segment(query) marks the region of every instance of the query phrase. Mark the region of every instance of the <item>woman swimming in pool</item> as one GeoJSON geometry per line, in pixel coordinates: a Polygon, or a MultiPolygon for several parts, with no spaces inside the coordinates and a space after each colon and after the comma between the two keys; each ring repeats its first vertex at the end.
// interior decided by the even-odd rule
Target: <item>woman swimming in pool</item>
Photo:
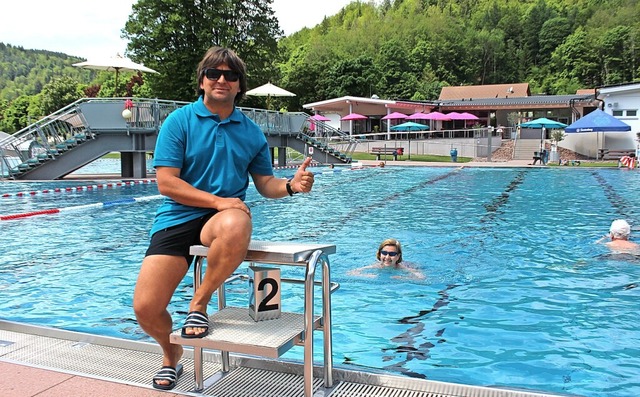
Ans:
{"type": "MultiPolygon", "coordinates": [[[[349,274],[367,277],[378,277],[374,274],[363,274],[362,271],[369,269],[377,269],[390,268],[402,270],[408,272],[413,278],[422,279],[426,277],[419,271],[402,263],[402,248],[400,242],[395,239],[385,239],[379,246],[376,256],[378,262],[368,266],[366,266],[350,271],[349,274]]],[[[394,278],[399,278],[402,276],[391,276],[394,278]]]]}

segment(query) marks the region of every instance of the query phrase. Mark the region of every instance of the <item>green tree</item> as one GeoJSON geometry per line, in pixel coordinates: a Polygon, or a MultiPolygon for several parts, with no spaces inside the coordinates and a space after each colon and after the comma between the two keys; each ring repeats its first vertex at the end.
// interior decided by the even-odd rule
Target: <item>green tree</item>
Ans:
{"type": "Polygon", "coordinates": [[[547,3],[545,0],[538,0],[528,11],[524,16],[522,23],[524,36],[524,47],[526,51],[527,60],[533,64],[531,65],[538,65],[539,61],[544,63],[544,58],[541,57],[540,46],[540,37],[539,35],[545,22],[555,17],[556,13],[547,3]]]}
{"type": "Polygon", "coordinates": [[[615,84],[632,81],[636,75],[635,66],[639,64],[640,58],[640,54],[636,53],[635,44],[637,33],[635,35],[631,27],[625,26],[616,26],[604,32],[597,42],[602,62],[602,70],[603,80],[605,84],[615,84]]]}
{"type": "Polygon", "coordinates": [[[3,122],[4,118],[4,114],[8,106],[8,101],[0,98],[0,131],[3,131],[5,128],[3,122]]]}
{"type": "Polygon", "coordinates": [[[540,57],[546,60],[550,57],[553,52],[571,33],[571,28],[567,19],[563,17],[557,17],[545,22],[544,23],[539,34],[540,57]]]}
{"type": "Polygon", "coordinates": [[[48,115],[70,104],[83,97],[83,93],[77,81],[69,77],[61,77],[44,86],[41,95],[41,110],[43,115],[48,115]]]}
{"type": "Polygon", "coordinates": [[[29,113],[29,107],[32,101],[32,97],[24,95],[17,98],[10,103],[5,110],[3,116],[3,128],[5,132],[12,133],[17,131],[27,126],[31,120],[29,113]]]}
{"type": "Polygon", "coordinates": [[[589,33],[582,28],[578,28],[575,32],[566,39],[552,54],[552,68],[559,71],[556,75],[565,76],[568,78],[574,78],[587,87],[594,87],[602,84],[603,81],[600,74],[600,63],[599,56],[589,33]]]}
{"type": "Polygon", "coordinates": [[[372,58],[365,56],[352,59],[342,60],[334,64],[328,72],[327,77],[324,81],[328,85],[325,92],[330,97],[336,97],[349,95],[356,96],[368,97],[377,92],[373,88],[375,85],[377,90],[377,83],[379,79],[379,74],[372,58]]]}
{"type": "Polygon", "coordinates": [[[178,0],[168,0],[160,2],[153,0],[140,0],[132,6],[132,12],[123,30],[123,36],[129,40],[128,51],[133,59],[141,62],[160,73],[148,76],[148,82],[153,93],[160,98],[179,100],[191,100],[195,98],[196,86],[195,70],[204,53],[214,44],[233,48],[247,63],[250,82],[267,80],[277,70],[272,60],[277,51],[277,40],[282,34],[271,6],[273,0],[203,0],[196,2],[186,2],[178,0]]]}

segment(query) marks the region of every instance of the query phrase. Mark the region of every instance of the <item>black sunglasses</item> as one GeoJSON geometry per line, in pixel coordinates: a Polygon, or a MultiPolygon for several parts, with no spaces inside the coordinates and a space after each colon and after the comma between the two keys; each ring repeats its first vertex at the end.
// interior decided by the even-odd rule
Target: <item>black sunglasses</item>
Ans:
{"type": "Polygon", "coordinates": [[[393,257],[397,256],[398,254],[398,252],[394,252],[383,250],[381,250],[380,253],[382,255],[387,255],[393,257]]]}
{"type": "Polygon", "coordinates": [[[229,82],[234,82],[238,81],[240,77],[240,73],[232,70],[224,70],[212,68],[204,70],[204,74],[206,78],[213,81],[217,81],[222,76],[224,76],[225,80],[229,82]]]}

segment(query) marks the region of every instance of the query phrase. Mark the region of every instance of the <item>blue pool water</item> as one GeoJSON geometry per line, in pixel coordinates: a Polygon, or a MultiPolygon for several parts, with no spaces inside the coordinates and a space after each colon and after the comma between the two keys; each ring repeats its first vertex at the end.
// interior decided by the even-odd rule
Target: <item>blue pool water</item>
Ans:
{"type": "MultiPolygon", "coordinates": [[[[638,257],[610,254],[603,244],[595,244],[616,217],[640,226],[640,173],[615,169],[560,168],[546,169],[474,169],[390,167],[330,172],[320,167],[313,193],[280,200],[264,200],[251,187],[247,200],[254,214],[254,239],[336,244],[338,253],[331,256],[332,276],[342,287],[333,294],[334,324],[334,362],[350,368],[377,369],[409,376],[467,384],[516,388],[599,397],[640,396],[640,330],[637,326],[640,276],[638,257]],[[376,279],[347,275],[349,270],[372,263],[378,243],[389,236],[402,241],[405,259],[421,269],[428,279],[420,281],[394,278],[394,272],[379,272],[376,279]]],[[[158,199],[120,205],[88,208],[1,222],[0,318],[130,339],[148,340],[136,324],[131,307],[132,291],[158,199]]],[[[0,182],[0,205],[0,215],[85,205],[158,195],[154,183],[18,197],[14,193],[86,184],[68,181],[39,183],[0,182]]],[[[191,278],[187,276],[170,306],[177,328],[184,317],[191,292],[191,278]]],[[[283,310],[297,311],[302,307],[302,291],[294,286],[283,290],[283,310]]],[[[234,282],[228,297],[230,305],[246,305],[248,293],[244,282],[234,282]]],[[[295,347],[284,358],[301,359],[301,348],[295,347]]],[[[278,176],[292,175],[293,170],[282,170],[278,176]]]]}

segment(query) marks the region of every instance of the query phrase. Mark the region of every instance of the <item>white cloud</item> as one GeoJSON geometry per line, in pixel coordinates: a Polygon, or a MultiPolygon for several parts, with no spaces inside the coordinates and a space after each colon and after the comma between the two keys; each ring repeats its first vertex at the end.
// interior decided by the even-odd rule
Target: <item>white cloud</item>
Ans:
{"type": "MultiPolygon", "coordinates": [[[[3,6],[0,15],[0,42],[30,49],[42,49],[90,59],[113,55],[117,53],[124,54],[126,47],[126,41],[120,38],[122,29],[131,13],[131,6],[137,0],[110,0],[106,2],[79,0],[59,0],[53,1],[31,0],[12,0],[3,6]]],[[[334,15],[342,8],[353,0],[274,0],[272,5],[281,27],[287,35],[298,31],[304,27],[313,27],[322,21],[324,17],[334,15]]]]}
{"type": "Polygon", "coordinates": [[[328,17],[336,14],[345,6],[356,0],[273,0],[272,7],[279,21],[280,26],[286,36],[298,31],[305,27],[311,28],[322,22],[325,16],[328,17]]]}

